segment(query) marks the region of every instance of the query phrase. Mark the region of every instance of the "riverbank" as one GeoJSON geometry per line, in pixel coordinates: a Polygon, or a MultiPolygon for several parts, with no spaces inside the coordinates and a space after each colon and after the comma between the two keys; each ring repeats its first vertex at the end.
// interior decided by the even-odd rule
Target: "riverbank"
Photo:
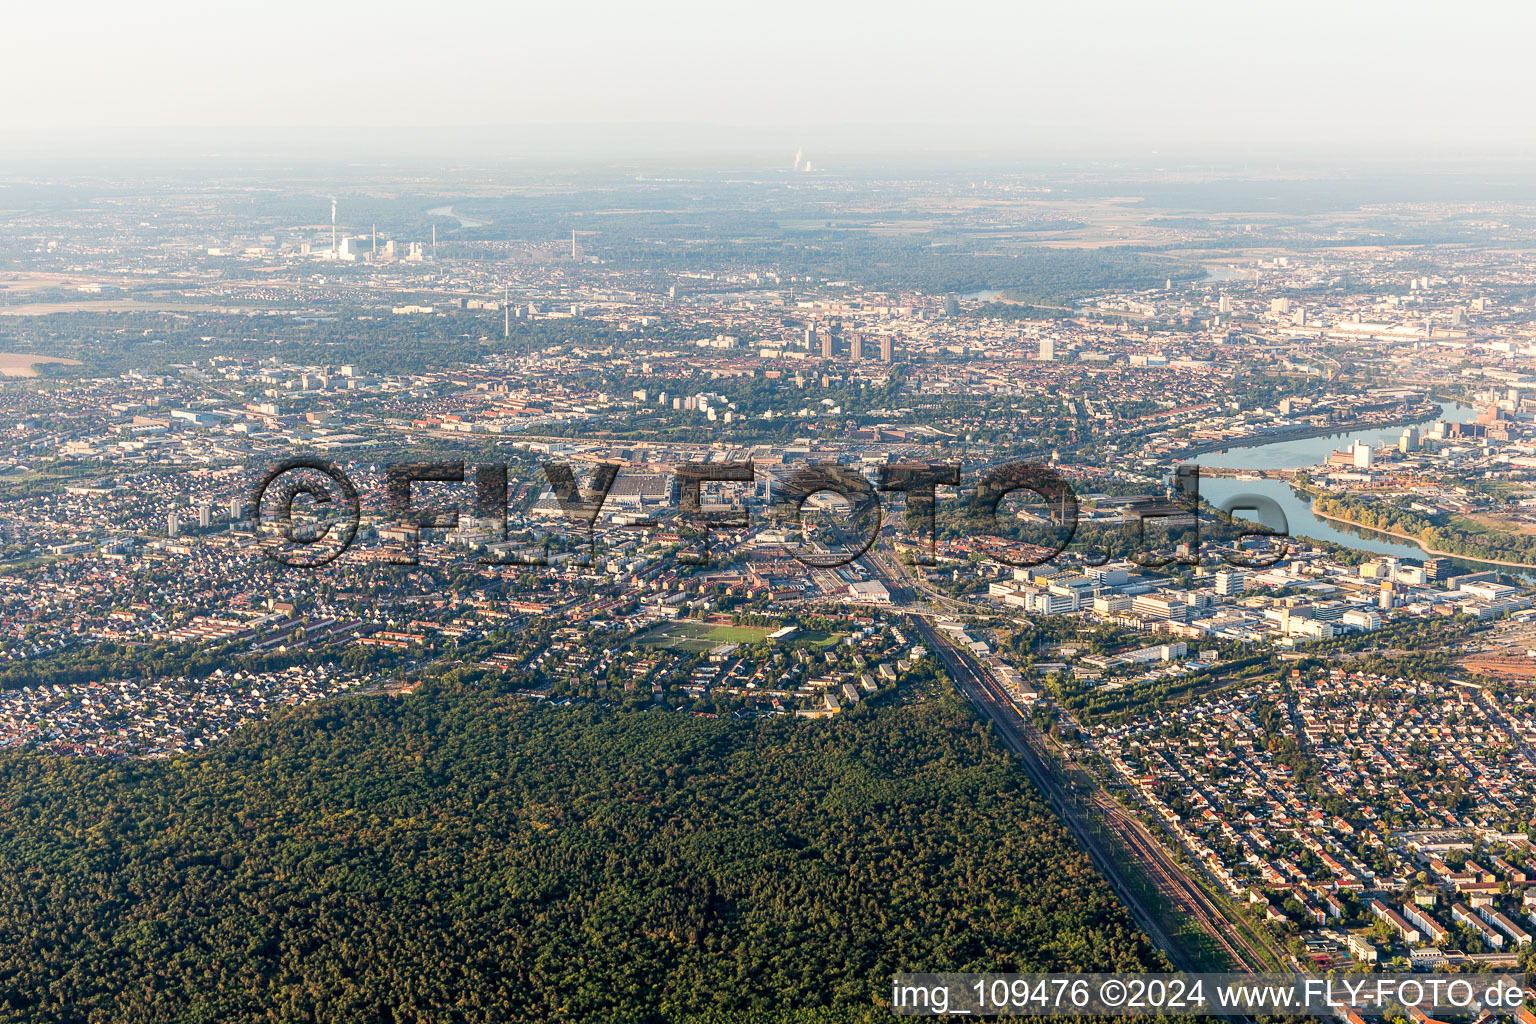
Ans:
{"type": "Polygon", "coordinates": [[[1365,557],[1395,557],[1405,559],[1418,559],[1424,556],[1417,546],[1388,538],[1363,536],[1356,530],[1349,530],[1314,516],[1311,511],[1310,498],[1298,493],[1290,481],[1283,479],[1265,479],[1207,478],[1202,475],[1200,487],[1202,498],[1219,507],[1226,501],[1262,497],[1275,501],[1284,517],[1284,522],[1268,523],[1294,537],[1304,537],[1327,544],[1349,549],[1365,557]]]}
{"type": "Polygon", "coordinates": [[[1296,441],[1374,431],[1390,430],[1399,427],[1414,426],[1436,418],[1442,411],[1439,405],[1430,405],[1425,411],[1380,422],[1356,422],[1341,424],[1332,424],[1322,427],[1293,428],[1253,438],[1242,438],[1193,446],[1171,457],[1176,461],[1187,461],[1206,454],[1262,447],[1296,441]]]}
{"type": "Polygon", "coordinates": [[[1411,543],[1420,548],[1426,555],[1482,564],[1536,571],[1536,564],[1483,558],[1433,549],[1424,544],[1421,540],[1412,535],[1368,526],[1351,520],[1321,512],[1317,508],[1317,498],[1311,502],[1311,513],[1317,518],[1344,525],[1367,532],[1391,537],[1411,543]]]}

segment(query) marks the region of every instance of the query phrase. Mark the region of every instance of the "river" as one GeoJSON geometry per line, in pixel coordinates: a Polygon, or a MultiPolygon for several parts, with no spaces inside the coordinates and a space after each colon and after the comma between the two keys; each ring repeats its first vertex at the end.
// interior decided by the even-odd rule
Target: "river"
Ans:
{"type": "MultiPolygon", "coordinates": [[[[1313,515],[1309,500],[1297,494],[1286,480],[1272,479],[1243,480],[1232,478],[1201,478],[1200,495],[1207,501],[1219,507],[1227,498],[1242,495],[1259,495],[1274,500],[1285,513],[1289,535],[1302,536],[1376,554],[1418,559],[1429,557],[1416,545],[1330,523],[1313,515]]],[[[1239,513],[1239,517],[1258,520],[1256,516],[1239,513]]],[[[1281,524],[1264,522],[1265,526],[1277,527],[1281,524]]]]}
{"type": "Polygon", "coordinates": [[[489,222],[468,217],[455,213],[452,205],[443,205],[426,211],[427,216],[438,216],[451,218],[457,220],[460,228],[473,228],[486,226],[489,222]]]}
{"type": "MultiPolygon", "coordinates": [[[[1237,495],[1258,495],[1270,498],[1278,504],[1286,516],[1289,533],[1375,554],[1421,559],[1429,557],[1419,546],[1366,530],[1359,530],[1316,517],[1311,510],[1311,501],[1293,490],[1288,481],[1276,479],[1243,480],[1232,478],[1201,477],[1200,495],[1215,506],[1237,495]]],[[[1306,438],[1231,449],[1199,456],[1193,462],[1214,468],[1303,469],[1323,463],[1330,452],[1351,441],[1362,441],[1375,447],[1394,447],[1404,428],[1400,426],[1375,430],[1345,431],[1325,437],[1306,438]]],[[[1476,408],[1457,403],[1440,403],[1441,419],[1453,422],[1467,422],[1476,417],[1476,408]]],[[[1422,432],[1434,420],[1419,425],[1422,432]]],[[[1469,565],[1479,564],[1469,560],[1457,560],[1469,565]]]]}
{"type": "MultiPolygon", "coordinates": [[[[1398,426],[1383,429],[1345,430],[1329,435],[1230,448],[1198,456],[1193,460],[1201,465],[1215,468],[1278,469],[1300,469],[1323,464],[1333,450],[1345,447],[1348,442],[1359,440],[1375,448],[1395,447],[1405,428],[1398,426]]],[[[1441,402],[1439,419],[1454,422],[1464,422],[1475,419],[1478,411],[1472,406],[1441,402]]],[[[1429,420],[1419,424],[1421,435],[1434,420],[1429,420]]]]}

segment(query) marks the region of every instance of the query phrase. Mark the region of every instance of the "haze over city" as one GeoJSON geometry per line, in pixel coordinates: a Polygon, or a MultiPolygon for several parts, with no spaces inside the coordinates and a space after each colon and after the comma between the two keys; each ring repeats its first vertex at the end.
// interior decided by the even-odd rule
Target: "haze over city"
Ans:
{"type": "Polygon", "coordinates": [[[0,273],[0,1023],[411,1022],[422,1024],[876,1024],[898,1016],[1329,1017],[1343,1024],[1536,1024],[1536,564],[1536,234],[1527,7],[1487,4],[662,3],[13,5],[1,15],[0,273]]]}
{"type": "Polygon", "coordinates": [[[1530,6],[1501,3],[1085,4],[790,2],[767,8],[704,2],[531,4],[271,3],[254,12],[193,3],[76,3],[12,6],[4,15],[8,37],[18,41],[0,74],[8,95],[4,149],[14,159],[54,151],[82,154],[225,151],[247,156],[266,147],[357,158],[446,156],[760,157],[802,144],[835,156],[963,154],[1307,160],[1366,156],[1450,160],[1533,155],[1524,122],[1536,93],[1524,47],[1536,24],[1530,6]]]}

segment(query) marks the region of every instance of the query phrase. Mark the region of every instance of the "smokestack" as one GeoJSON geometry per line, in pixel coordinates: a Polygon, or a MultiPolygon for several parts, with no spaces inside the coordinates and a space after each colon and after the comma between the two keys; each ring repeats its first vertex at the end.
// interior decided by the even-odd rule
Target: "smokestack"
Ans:
{"type": "Polygon", "coordinates": [[[577,247],[576,230],[573,228],[571,236],[571,257],[573,261],[577,259],[577,247]]]}

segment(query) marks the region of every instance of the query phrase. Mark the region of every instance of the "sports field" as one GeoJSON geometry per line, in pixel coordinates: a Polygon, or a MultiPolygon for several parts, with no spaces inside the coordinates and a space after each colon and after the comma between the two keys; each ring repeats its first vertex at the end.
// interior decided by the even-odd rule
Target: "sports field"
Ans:
{"type": "Polygon", "coordinates": [[[659,626],[649,632],[642,641],[646,646],[693,652],[703,652],[725,643],[751,644],[761,640],[774,630],[768,628],[719,625],[684,620],[669,623],[659,626]]]}

